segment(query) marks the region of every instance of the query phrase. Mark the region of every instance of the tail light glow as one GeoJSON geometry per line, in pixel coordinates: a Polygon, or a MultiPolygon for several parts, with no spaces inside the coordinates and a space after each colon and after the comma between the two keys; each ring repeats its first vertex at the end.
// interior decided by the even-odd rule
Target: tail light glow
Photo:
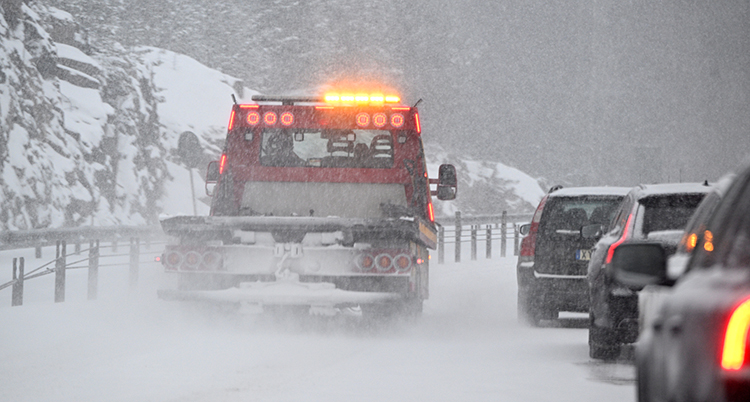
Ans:
{"type": "Polygon", "coordinates": [[[219,164],[219,174],[223,174],[226,164],[227,156],[225,153],[221,155],[221,156],[219,164]]]}
{"type": "Polygon", "coordinates": [[[406,271],[410,268],[411,268],[412,263],[411,259],[408,255],[404,254],[397,255],[394,261],[394,265],[397,270],[397,271],[402,272],[406,271]]]}
{"type": "Polygon", "coordinates": [[[396,113],[391,115],[391,120],[390,118],[391,126],[392,126],[396,128],[401,128],[404,124],[404,119],[403,115],[399,113],[396,113]]]}
{"type": "Polygon", "coordinates": [[[435,220],[434,208],[433,205],[431,201],[429,201],[427,205],[428,215],[428,219],[431,221],[429,222],[434,222],[435,220]]]}
{"type": "Polygon", "coordinates": [[[383,113],[378,113],[374,114],[372,119],[373,121],[373,125],[379,128],[384,127],[387,122],[387,116],[383,113]]]}
{"type": "Polygon", "coordinates": [[[249,125],[253,126],[257,125],[260,121],[261,118],[259,113],[255,111],[253,111],[247,114],[246,120],[249,125]]]}
{"type": "Polygon", "coordinates": [[[532,218],[528,235],[521,242],[520,256],[525,257],[533,257],[535,252],[536,240],[539,224],[548,196],[544,196],[540,202],[532,218]]]}
{"type": "Polygon", "coordinates": [[[619,240],[618,240],[610,246],[607,252],[606,263],[607,264],[611,263],[615,249],[621,244],[626,241],[629,232],[633,217],[633,214],[630,214],[626,222],[622,235],[619,240]]]}
{"type": "Polygon", "coordinates": [[[281,124],[285,126],[289,126],[293,124],[294,120],[294,115],[290,112],[285,112],[281,114],[280,119],[281,124]]]}
{"type": "Polygon", "coordinates": [[[232,110],[229,121],[228,126],[228,131],[230,131],[234,128],[233,127],[235,116],[235,112],[236,111],[232,110]]]}
{"type": "Polygon", "coordinates": [[[741,302],[734,310],[731,315],[726,329],[721,360],[721,367],[726,370],[739,370],[745,363],[748,331],[750,327],[750,297],[741,302]]]}
{"type": "Polygon", "coordinates": [[[384,272],[390,270],[392,266],[392,257],[388,254],[379,254],[376,258],[375,257],[376,267],[379,271],[384,272]]]}
{"type": "Polygon", "coordinates": [[[267,125],[272,126],[276,124],[278,120],[278,116],[273,112],[266,112],[263,116],[264,123],[267,125]]]}
{"type": "Polygon", "coordinates": [[[421,133],[421,127],[419,115],[420,114],[416,113],[414,115],[415,120],[415,124],[417,133],[421,133]]]}

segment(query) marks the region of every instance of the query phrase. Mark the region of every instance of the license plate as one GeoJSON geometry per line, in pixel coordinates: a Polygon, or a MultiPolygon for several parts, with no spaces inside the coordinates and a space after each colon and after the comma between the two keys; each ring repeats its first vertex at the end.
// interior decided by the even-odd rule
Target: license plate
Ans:
{"type": "Polygon", "coordinates": [[[588,249],[580,249],[575,252],[575,258],[576,260],[589,261],[591,258],[591,254],[592,250],[588,249]]]}

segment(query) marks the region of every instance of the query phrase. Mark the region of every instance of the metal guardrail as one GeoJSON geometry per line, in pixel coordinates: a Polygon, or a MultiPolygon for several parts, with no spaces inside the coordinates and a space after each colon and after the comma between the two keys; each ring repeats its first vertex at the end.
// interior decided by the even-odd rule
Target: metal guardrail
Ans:
{"type": "Polygon", "coordinates": [[[518,255],[520,240],[519,226],[531,221],[533,214],[508,214],[504,211],[501,215],[488,215],[462,216],[460,212],[456,212],[454,218],[440,218],[436,220],[440,225],[438,235],[438,263],[442,265],[445,261],[445,254],[446,244],[454,244],[455,262],[461,262],[462,243],[470,243],[471,260],[477,260],[477,242],[485,242],[485,255],[487,259],[492,259],[492,244],[494,240],[500,240],[500,256],[505,258],[508,240],[512,238],[514,255],[518,255]]]}
{"type": "MultiPolygon", "coordinates": [[[[13,259],[13,275],[11,281],[0,285],[0,290],[13,286],[12,306],[22,305],[24,281],[50,274],[55,274],[55,302],[64,302],[65,296],[66,270],[87,267],[89,271],[88,299],[97,299],[98,267],[118,265],[122,266],[127,264],[99,264],[99,258],[129,256],[129,283],[132,290],[137,284],[141,240],[145,240],[147,246],[153,242],[161,242],[167,238],[160,226],[113,226],[109,227],[90,227],[12,231],[0,232],[0,250],[27,248],[36,248],[36,258],[41,258],[41,247],[56,245],[56,258],[26,273],[24,258],[13,259]],[[117,254],[117,243],[129,239],[130,251],[126,254],[117,254]],[[112,254],[101,256],[100,250],[100,241],[111,242],[112,254]],[[88,257],[68,263],[67,257],[87,251],[88,257]],[[71,253],[66,252],[67,244],[75,244],[75,251],[71,253]],[[81,244],[89,242],[89,248],[81,251],[81,244]]],[[[457,211],[453,218],[438,218],[438,263],[444,263],[446,244],[454,243],[455,249],[455,261],[460,263],[462,244],[467,242],[471,243],[471,260],[477,260],[477,242],[485,242],[487,260],[492,257],[492,241],[500,239],[500,255],[505,258],[508,239],[513,238],[514,255],[517,255],[520,238],[518,226],[531,220],[533,214],[512,214],[463,216],[457,211]]]]}

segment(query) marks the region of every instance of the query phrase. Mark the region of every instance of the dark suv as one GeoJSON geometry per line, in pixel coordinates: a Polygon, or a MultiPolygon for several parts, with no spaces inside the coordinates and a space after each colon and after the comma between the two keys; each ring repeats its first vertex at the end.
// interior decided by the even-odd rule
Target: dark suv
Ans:
{"type": "Polygon", "coordinates": [[[592,225],[606,226],[610,222],[614,211],[629,189],[618,187],[579,187],[575,188],[552,189],[541,201],[530,224],[522,226],[522,233],[527,233],[522,242],[517,267],[518,295],[518,314],[520,320],[535,326],[539,325],[541,320],[556,319],[559,311],[587,312],[589,299],[586,279],[587,265],[595,240],[582,237],[581,232],[582,227],[592,225]]]}
{"type": "Polygon", "coordinates": [[[634,343],[639,332],[638,313],[638,297],[637,292],[615,281],[610,264],[615,249],[624,243],[645,240],[660,243],[670,255],[674,253],[681,239],[685,227],[696,208],[710,188],[707,184],[691,183],[673,183],[636,186],[630,191],[617,210],[608,232],[597,242],[588,267],[588,282],[590,295],[589,355],[594,359],[612,359],[619,356],[621,345],[634,343]]]}
{"type": "MultiPolygon", "coordinates": [[[[750,163],[737,176],[697,237],[694,250],[687,264],[686,273],[678,279],[673,291],[663,302],[650,325],[645,326],[636,347],[638,401],[750,401],[750,350],[748,342],[748,330],[750,326],[750,163]]],[[[620,281],[636,288],[652,284],[671,285],[667,274],[666,253],[660,243],[630,243],[618,248],[613,257],[612,263],[616,276],[620,281]]]]}

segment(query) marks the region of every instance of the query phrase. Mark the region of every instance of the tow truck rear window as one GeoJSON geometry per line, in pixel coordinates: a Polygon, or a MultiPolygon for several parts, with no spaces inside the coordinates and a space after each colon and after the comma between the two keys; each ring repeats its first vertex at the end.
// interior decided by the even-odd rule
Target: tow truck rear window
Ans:
{"type": "Polygon", "coordinates": [[[389,130],[335,129],[292,129],[264,128],[262,134],[260,161],[263,166],[284,167],[323,167],[372,168],[391,168],[393,164],[393,135],[389,130]]]}

